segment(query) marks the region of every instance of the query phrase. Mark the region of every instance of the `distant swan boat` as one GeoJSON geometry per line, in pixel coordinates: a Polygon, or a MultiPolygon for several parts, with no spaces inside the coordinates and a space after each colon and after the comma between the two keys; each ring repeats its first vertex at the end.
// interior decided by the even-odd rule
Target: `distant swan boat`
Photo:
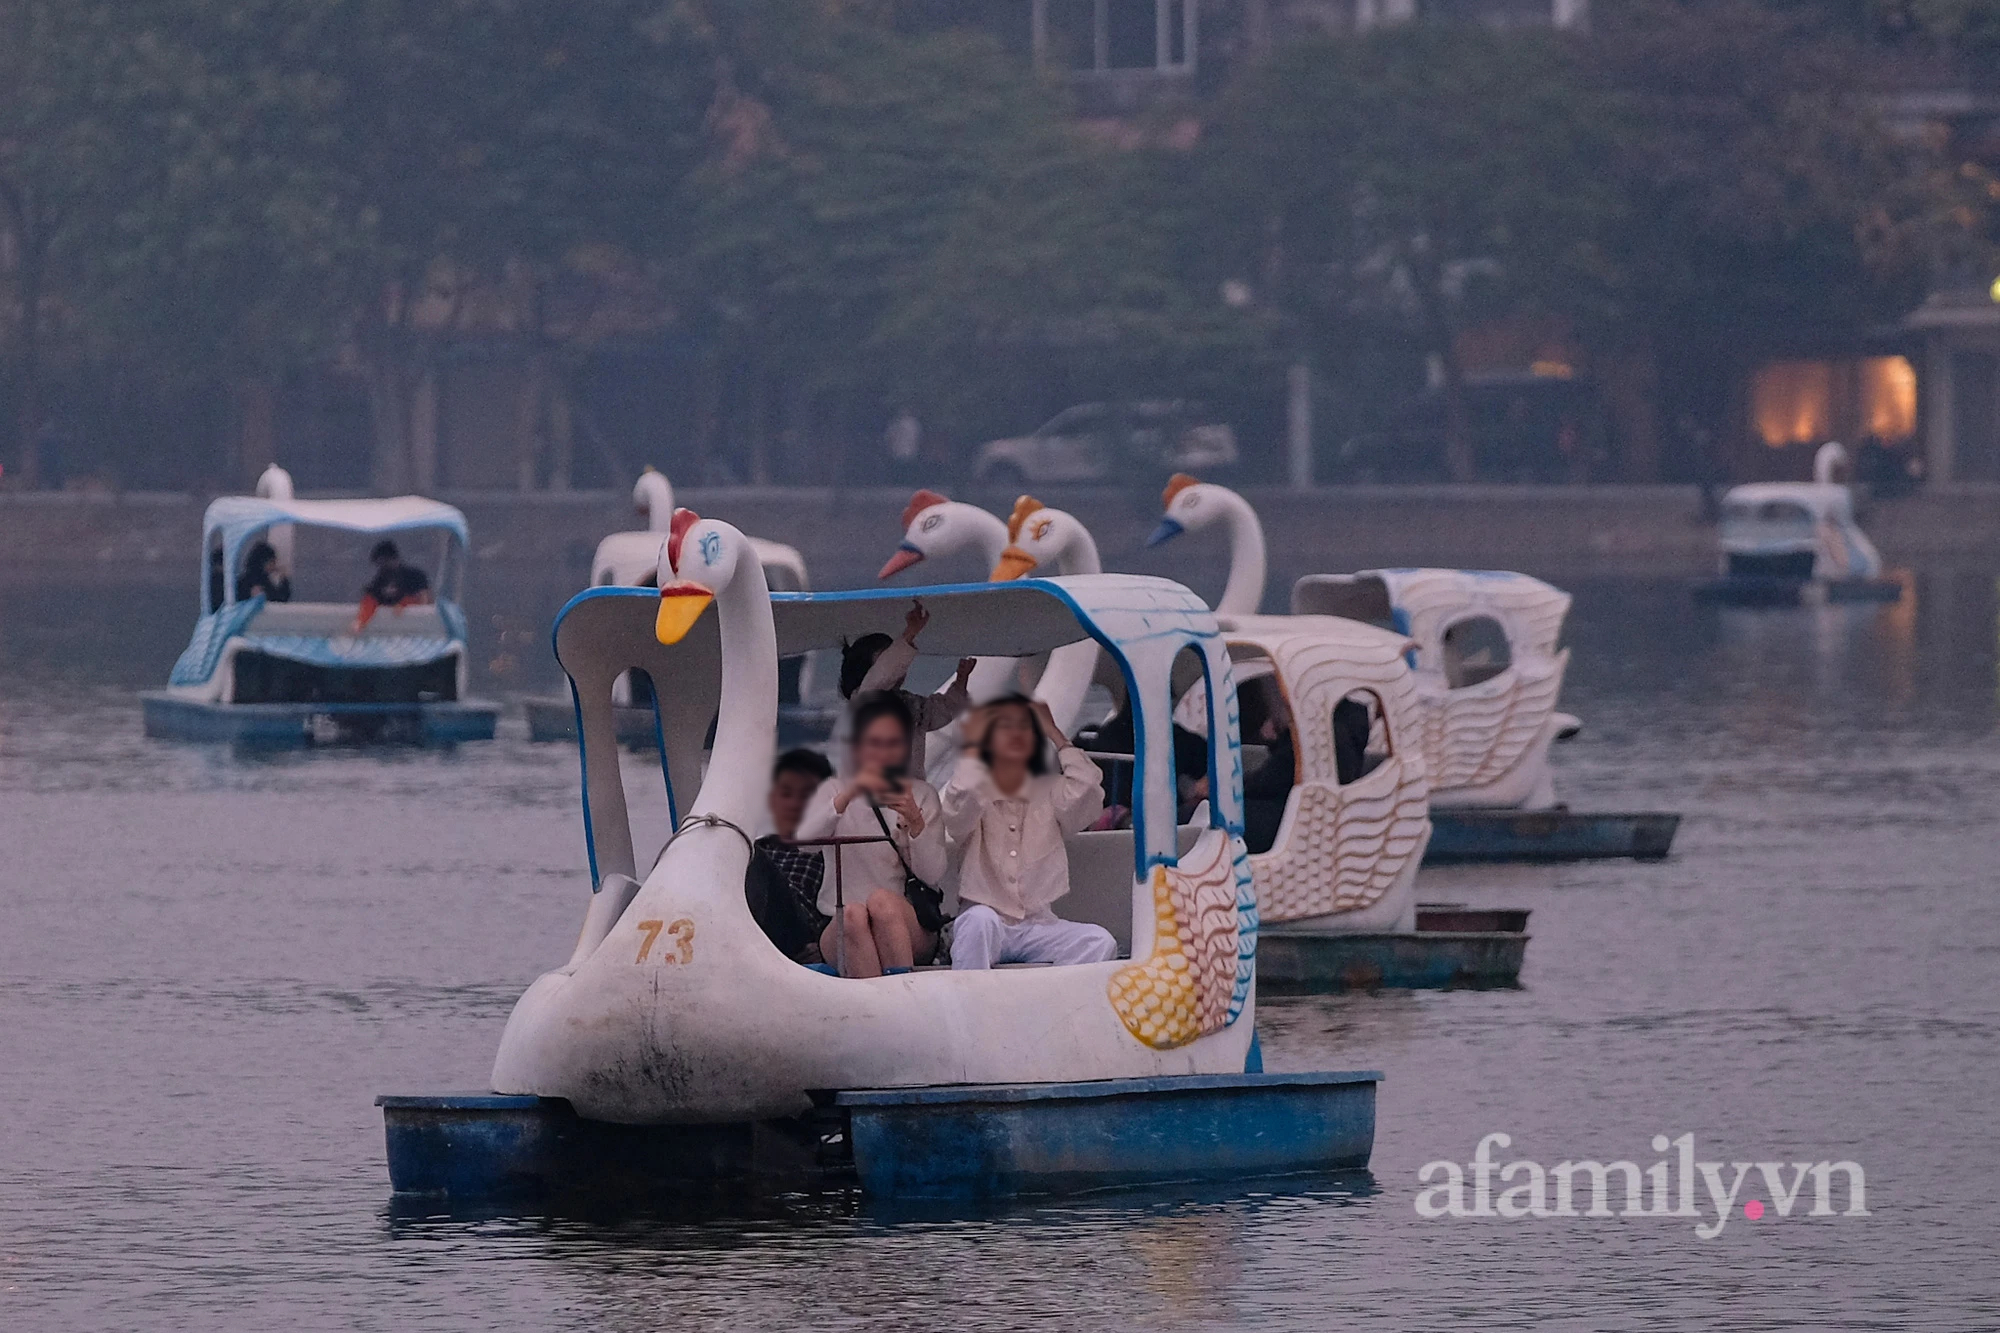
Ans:
{"type": "Polygon", "coordinates": [[[1846,466],[1846,450],[1837,443],[1827,443],[1815,455],[1813,482],[1758,482],[1730,489],[1723,498],[1718,534],[1718,576],[1695,585],[1696,599],[1714,603],[1751,606],[1796,604],[1802,600],[1841,602],[1888,602],[1901,598],[1902,583],[1884,576],[1882,558],[1855,520],[1851,488],[1838,480],[1846,466]]]}
{"type": "MultiPolygon", "coordinates": [[[[468,698],[467,621],[456,597],[466,562],[469,532],[457,508],[411,495],[392,499],[296,500],[289,475],[274,465],[258,480],[259,496],[218,498],[205,511],[200,561],[202,613],[165,689],[141,695],[146,734],[161,738],[294,746],[321,739],[447,742],[493,738],[499,705],[468,698]],[[358,616],[356,602],[270,601],[261,593],[245,597],[239,587],[247,552],[258,539],[268,539],[286,570],[298,529],[409,539],[423,533],[439,537],[434,600],[358,616]]],[[[367,565],[356,554],[355,583],[367,565]]]]}

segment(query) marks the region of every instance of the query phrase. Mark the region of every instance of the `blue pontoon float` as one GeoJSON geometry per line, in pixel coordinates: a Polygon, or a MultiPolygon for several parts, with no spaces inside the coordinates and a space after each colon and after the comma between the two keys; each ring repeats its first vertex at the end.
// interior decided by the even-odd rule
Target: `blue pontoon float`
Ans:
{"type": "MultiPolygon", "coordinates": [[[[311,500],[227,497],[212,502],[204,517],[200,575],[202,614],[164,689],[141,694],[147,736],[290,747],[322,740],[388,740],[430,744],[493,738],[499,705],[468,698],[467,623],[455,595],[465,567],[468,533],[461,511],[435,501],[407,496],[380,500],[311,500]],[[238,596],[245,555],[260,538],[290,550],[296,529],[317,529],[369,537],[437,537],[434,601],[383,609],[359,626],[356,602],[270,601],[264,595],[238,596]]],[[[355,583],[365,582],[365,564],[357,558],[355,583]]]]}
{"type": "Polygon", "coordinates": [[[852,1182],[873,1198],[961,1200],[1194,1180],[1231,1181],[1364,1167],[1373,1147],[1375,1072],[1264,1075],[1254,1034],[1259,913],[1245,846],[1236,700],[1228,655],[1212,614],[1184,587],[1164,580],[1111,574],[925,589],[927,653],[1026,657],[1093,638],[1126,678],[1138,747],[1130,826],[1073,837],[1065,917],[1104,924],[1122,945],[1113,962],[838,979],[782,956],[751,918],[743,888],[749,842],[774,758],[780,659],[900,625],[910,598],[900,591],[772,595],[750,544],[733,526],[688,517],[668,546],[657,591],[601,587],[576,597],[557,620],[555,648],[577,698],[592,896],[570,960],[532,983],[508,1019],[487,1091],[381,1098],[392,1188],[455,1208],[621,1195],[660,1205],[669,1193],[729,1182],[852,1182]],[[634,844],[615,732],[614,681],[633,669],[675,686],[654,692],[663,784],[679,832],[660,852],[634,844]],[[1204,823],[1178,825],[1171,723],[1174,676],[1191,672],[1208,682],[1210,803],[1204,823]]]}

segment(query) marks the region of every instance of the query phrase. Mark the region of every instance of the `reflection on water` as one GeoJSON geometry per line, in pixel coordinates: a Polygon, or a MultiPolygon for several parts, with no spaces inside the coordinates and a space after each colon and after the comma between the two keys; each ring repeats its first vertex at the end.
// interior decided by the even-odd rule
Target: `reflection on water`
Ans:
{"type": "MultiPolygon", "coordinates": [[[[192,618],[182,586],[0,591],[0,1328],[268,1329],[826,1327],[1520,1327],[1992,1325],[1990,1109],[2000,1098],[2000,931],[1992,903],[1992,818],[2000,793],[2000,604],[1992,569],[1922,569],[1903,605],[1755,613],[1695,608],[1675,581],[1577,581],[1568,705],[1586,725],[1558,759],[1566,796],[1580,807],[1675,808],[1688,814],[1674,860],[1443,879],[1428,895],[1534,909],[1523,990],[1269,1000],[1257,1015],[1270,1066],[1385,1069],[1372,1173],[1242,1194],[1102,1196],[955,1216],[883,1212],[849,1196],[753,1203],[657,1218],[463,1220],[408,1215],[388,1199],[376,1092],[481,1087],[511,1002],[572,941],[587,889],[570,750],[529,745],[516,715],[496,742],[447,752],[345,750],[256,756],[142,740],[133,692],[163,679],[192,618]],[[1494,1130],[1514,1136],[1510,1156],[1650,1159],[1652,1135],[1694,1132],[1705,1156],[1724,1160],[1853,1158],[1866,1166],[1872,1218],[1739,1222],[1708,1243],[1679,1220],[1422,1221],[1412,1210],[1418,1168],[1436,1157],[1463,1161],[1494,1130]]],[[[470,592],[479,688],[513,698],[554,684],[545,631],[566,583],[480,569],[470,592]]]]}

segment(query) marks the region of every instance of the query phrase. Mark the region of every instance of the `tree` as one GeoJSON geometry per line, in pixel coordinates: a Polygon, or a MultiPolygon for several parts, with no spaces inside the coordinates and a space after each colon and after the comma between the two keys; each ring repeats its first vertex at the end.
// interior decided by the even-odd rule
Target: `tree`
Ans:
{"type": "Polygon", "coordinates": [[[947,232],[902,285],[876,343],[906,396],[923,395],[951,421],[1013,416],[1034,403],[1023,389],[1057,378],[1072,393],[1123,399],[1180,396],[1227,400],[1270,365],[1268,321],[1227,304],[1201,258],[1190,154],[1175,147],[1114,148],[1065,126],[1008,155],[959,209],[947,232]]]}
{"type": "Polygon", "coordinates": [[[1879,122],[1886,53],[1864,45],[1845,16],[1808,6],[1782,7],[1745,0],[1625,0],[1596,8],[1588,73],[1618,107],[1618,146],[1611,183],[1630,204],[1604,242],[1615,261],[1617,302],[1598,327],[1647,349],[1677,370],[1672,378],[1691,385],[1726,383],[1748,356],[1768,353],[1773,330],[1853,330],[1902,314],[1920,295],[1928,253],[1950,221],[1953,188],[1924,146],[1898,142],[1879,122]]]}
{"type": "Polygon", "coordinates": [[[161,37],[158,8],[144,0],[0,0],[0,242],[9,259],[11,328],[6,328],[7,376],[14,400],[12,428],[23,484],[34,486],[39,474],[38,438],[45,425],[44,376],[52,317],[58,308],[76,309],[81,275],[92,268],[116,233],[132,189],[155,169],[162,72],[172,66],[171,46],[161,37]]]}
{"type": "Polygon", "coordinates": [[[816,389],[890,386],[878,334],[926,278],[930,258],[953,234],[967,211],[1065,148],[1072,133],[1059,102],[985,36],[955,31],[909,35],[856,14],[779,4],[721,35],[713,81],[710,154],[683,194],[696,237],[684,257],[685,290],[716,318],[718,358],[741,368],[751,387],[751,474],[762,481],[772,474],[763,404],[780,381],[816,389]]]}
{"type": "Polygon", "coordinates": [[[1598,239],[1623,205],[1604,172],[1609,152],[1606,102],[1578,73],[1573,46],[1545,33],[1409,25],[1354,38],[1303,43],[1278,50],[1232,91],[1204,148],[1210,225],[1230,240],[1224,251],[1235,271],[1281,319],[1301,352],[1333,340],[1343,323],[1403,333],[1442,366],[1449,467],[1454,478],[1469,481],[1475,469],[1457,337],[1473,315],[1524,303],[1562,309],[1601,303],[1610,274],[1598,239]]]}

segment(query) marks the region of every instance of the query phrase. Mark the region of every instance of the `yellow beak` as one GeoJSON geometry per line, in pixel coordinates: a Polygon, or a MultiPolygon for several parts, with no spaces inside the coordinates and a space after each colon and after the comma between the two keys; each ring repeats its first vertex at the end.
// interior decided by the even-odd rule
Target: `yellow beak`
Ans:
{"type": "Polygon", "coordinates": [[[989,577],[989,581],[1010,581],[1023,577],[1036,568],[1038,562],[1036,558],[1016,545],[1010,545],[1004,550],[989,577]]]}
{"type": "Polygon", "coordinates": [[[678,582],[662,589],[655,627],[656,638],[663,646],[678,643],[692,628],[713,600],[713,592],[698,585],[678,582]]]}

